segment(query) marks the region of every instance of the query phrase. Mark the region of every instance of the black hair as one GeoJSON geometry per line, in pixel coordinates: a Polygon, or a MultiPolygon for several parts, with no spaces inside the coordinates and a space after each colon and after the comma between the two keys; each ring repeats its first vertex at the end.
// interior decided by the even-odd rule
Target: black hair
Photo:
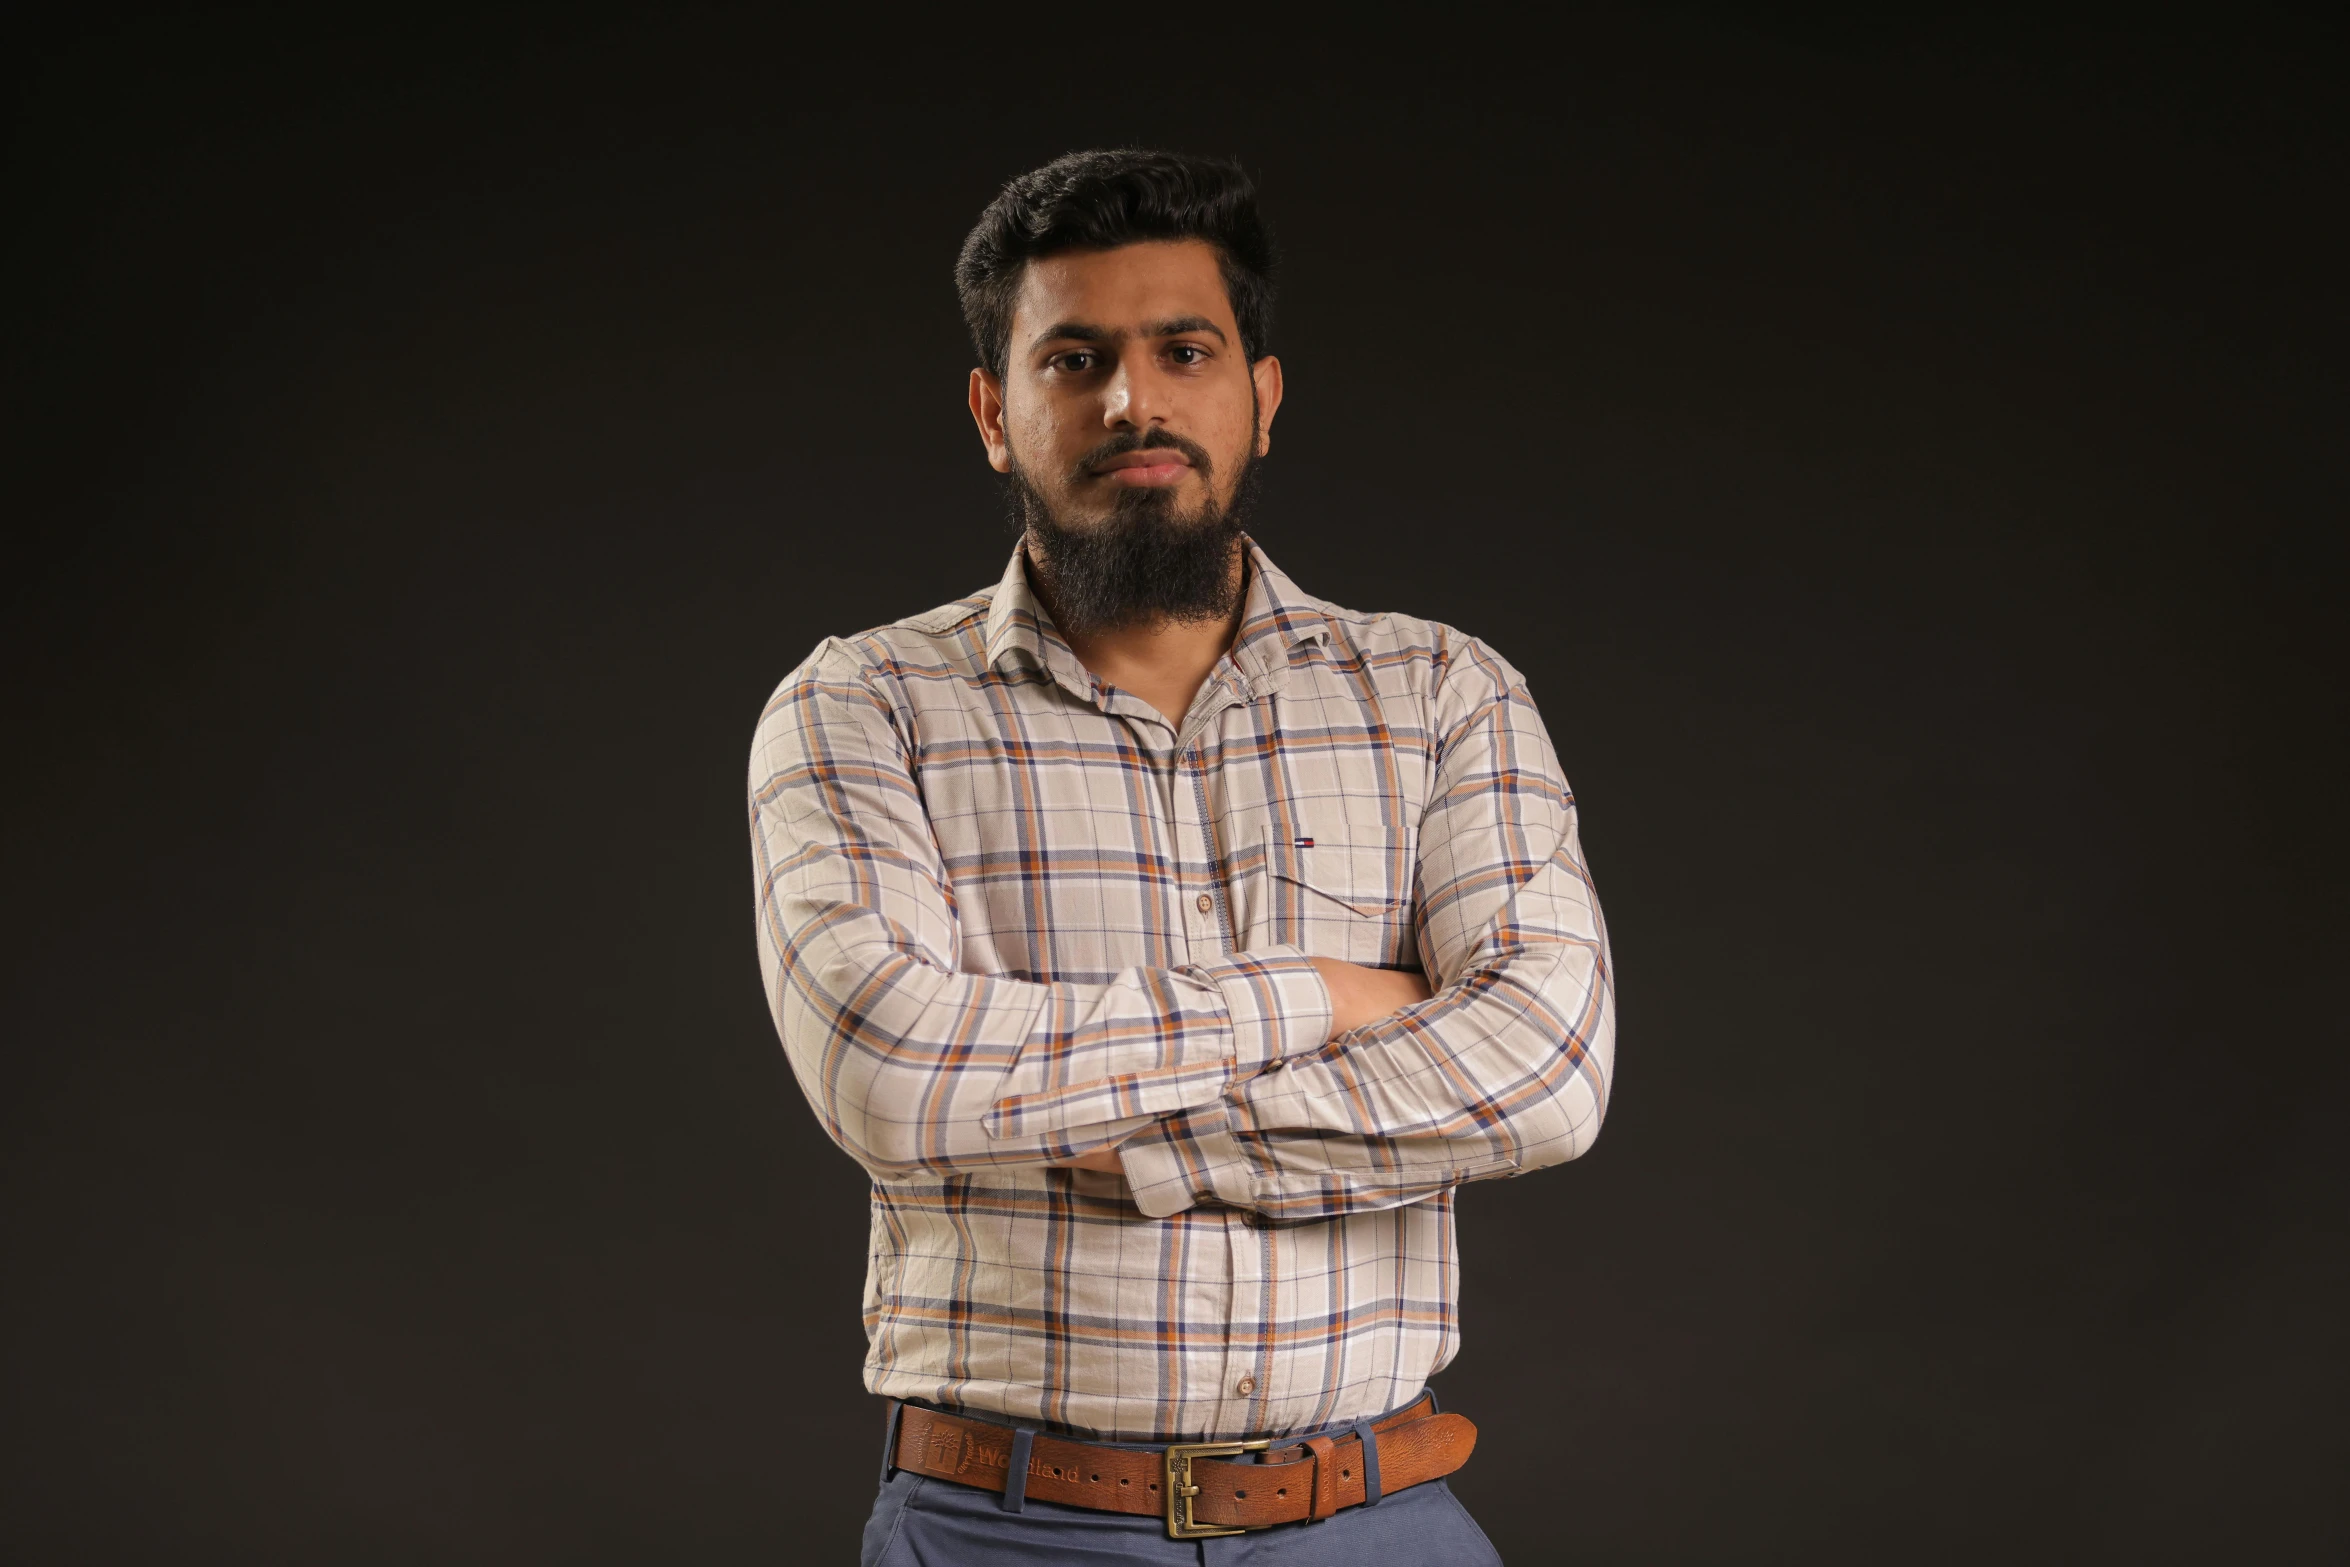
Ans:
{"type": "Polygon", "coordinates": [[[1197,239],[1213,245],[1247,359],[1253,362],[1267,353],[1274,292],[1275,253],[1269,231],[1258,210],[1254,183],[1235,161],[1129,148],[1069,153],[1008,183],[983,212],[964,243],[954,272],[957,290],[980,362],[999,377],[1006,372],[1013,306],[1028,260],[1069,250],[1110,248],[1139,241],[1197,239]]]}

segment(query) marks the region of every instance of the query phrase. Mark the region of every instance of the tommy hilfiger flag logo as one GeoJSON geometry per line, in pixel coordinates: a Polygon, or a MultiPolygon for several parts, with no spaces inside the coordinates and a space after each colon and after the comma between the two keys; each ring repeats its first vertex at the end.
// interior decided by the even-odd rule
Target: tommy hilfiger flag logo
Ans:
{"type": "Polygon", "coordinates": [[[1298,848],[1313,848],[1315,840],[1311,836],[1307,837],[1300,837],[1293,840],[1294,846],[1298,848]]]}

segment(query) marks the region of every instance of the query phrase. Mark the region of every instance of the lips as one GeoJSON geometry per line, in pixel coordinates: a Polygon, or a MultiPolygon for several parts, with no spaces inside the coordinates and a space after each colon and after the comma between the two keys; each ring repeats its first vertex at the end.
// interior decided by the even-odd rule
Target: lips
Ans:
{"type": "Polygon", "coordinates": [[[1178,449],[1155,447],[1122,453],[1094,466],[1091,470],[1094,476],[1115,484],[1135,486],[1167,485],[1177,482],[1192,469],[1189,458],[1178,449]]]}
{"type": "Polygon", "coordinates": [[[1121,453],[1095,466],[1096,473],[1131,467],[1170,464],[1189,467],[1189,459],[1179,450],[1168,447],[1153,447],[1121,453]]]}

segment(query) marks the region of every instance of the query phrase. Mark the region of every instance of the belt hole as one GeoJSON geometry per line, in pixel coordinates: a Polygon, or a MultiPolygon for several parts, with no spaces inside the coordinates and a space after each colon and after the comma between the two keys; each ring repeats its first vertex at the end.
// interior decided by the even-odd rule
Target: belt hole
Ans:
{"type": "Polygon", "coordinates": [[[1130,1479],[1121,1476],[1118,1483],[1122,1486],[1130,1485],[1130,1479]]]}
{"type": "Polygon", "coordinates": [[[1233,1494],[1235,1499],[1245,1499],[1247,1495],[1246,1491],[1242,1490],[1236,1490],[1233,1494]]]}
{"type": "Polygon", "coordinates": [[[1096,1473],[1089,1476],[1091,1482],[1098,1483],[1101,1477],[1096,1473]]]}
{"type": "Polygon", "coordinates": [[[1286,1488],[1279,1488],[1277,1491],[1277,1497],[1286,1498],[1286,1488]]]}

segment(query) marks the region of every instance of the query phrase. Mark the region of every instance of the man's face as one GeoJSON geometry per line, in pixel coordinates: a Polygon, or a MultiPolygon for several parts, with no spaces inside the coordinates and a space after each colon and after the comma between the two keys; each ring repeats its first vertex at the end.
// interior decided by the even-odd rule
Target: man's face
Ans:
{"type": "Polygon", "coordinates": [[[1015,303],[1004,377],[973,371],[969,398],[993,467],[1012,478],[1032,536],[1040,541],[1065,603],[1064,618],[1108,625],[1154,613],[1208,613],[1217,606],[1199,601],[1209,574],[1220,587],[1240,488],[1251,459],[1269,450],[1269,427],[1281,397],[1280,366],[1269,356],[1249,364],[1213,248],[1201,241],[1171,241],[1057,254],[1028,263],[1015,303]],[[1178,590],[1174,578],[1201,577],[1202,588],[1178,590]]]}

